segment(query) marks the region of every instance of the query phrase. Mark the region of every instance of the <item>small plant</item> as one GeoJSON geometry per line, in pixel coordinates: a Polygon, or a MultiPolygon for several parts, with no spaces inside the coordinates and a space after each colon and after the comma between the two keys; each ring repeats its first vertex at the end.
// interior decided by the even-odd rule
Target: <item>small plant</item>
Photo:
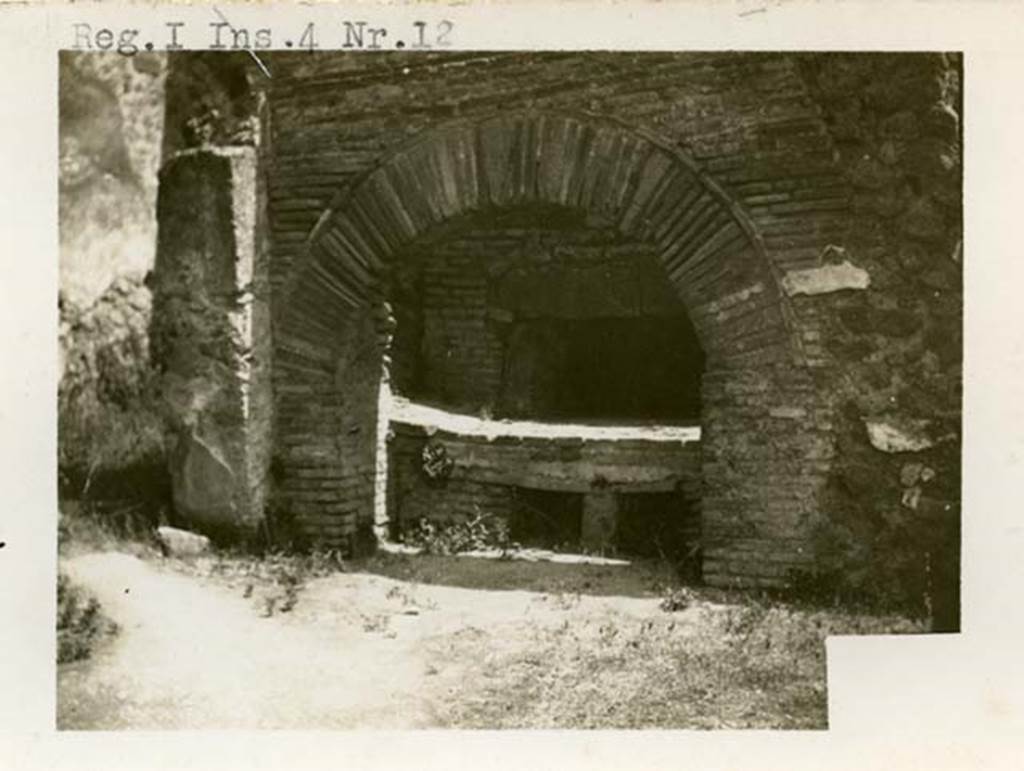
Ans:
{"type": "Polygon", "coordinates": [[[245,552],[217,550],[211,558],[195,566],[182,562],[175,563],[178,568],[193,571],[197,569],[202,573],[241,588],[243,597],[254,601],[266,617],[291,611],[296,607],[302,590],[308,581],[345,570],[345,564],[339,550],[316,548],[307,554],[296,554],[279,551],[267,552],[261,556],[245,552]]]}
{"type": "Polygon", "coordinates": [[[263,604],[264,608],[263,613],[263,617],[271,617],[275,610],[278,598],[276,595],[271,595],[264,597],[263,604]]]}
{"type": "Polygon", "coordinates": [[[490,522],[491,515],[478,514],[470,521],[438,525],[425,518],[421,518],[414,526],[406,530],[402,535],[403,542],[420,549],[423,554],[450,555],[471,551],[477,551],[497,549],[504,558],[520,548],[519,544],[512,542],[507,524],[501,518],[490,522]]]}
{"type": "Polygon", "coordinates": [[[771,606],[761,599],[751,595],[746,604],[729,607],[725,613],[723,620],[724,631],[738,639],[745,642],[761,627],[769,613],[771,606]]]}
{"type": "Polygon", "coordinates": [[[412,594],[397,584],[390,589],[386,594],[387,599],[392,600],[397,600],[404,607],[416,606],[418,604],[412,594]]]}
{"type": "Polygon", "coordinates": [[[80,587],[72,583],[66,574],[60,572],[57,583],[57,663],[67,663],[84,659],[90,656],[95,647],[104,636],[117,632],[117,626],[103,615],[98,600],[80,587]]]}
{"type": "Polygon", "coordinates": [[[381,633],[385,632],[389,629],[390,621],[389,617],[384,614],[378,614],[372,615],[360,614],[362,619],[362,627],[365,632],[370,633],[381,633]]]}
{"type": "Polygon", "coordinates": [[[678,587],[678,588],[666,590],[663,598],[659,604],[659,608],[666,612],[675,612],[684,610],[691,606],[694,600],[693,592],[686,587],[678,587]]]}
{"type": "Polygon", "coordinates": [[[275,577],[279,589],[280,601],[279,609],[282,613],[291,611],[297,603],[299,591],[303,581],[303,577],[301,573],[290,566],[280,568],[275,577]]]}
{"type": "Polygon", "coordinates": [[[100,551],[119,550],[142,556],[156,553],[158,548],[150,518],[151,512],[142,511],[139,505],[122,505],[112,502],[62,500],[59,505],[58,534],[58,549],[64,554],[79,550],[96,550],[100,551]]]}
{"type": "Polygon", "coordinates": [[[265,599],[265,615],[270,616],[276,611],[283,613],[289,612],[296,607],[300,592],[308,581],[315,578],[326,576],[344,569],[344,563],[339,552],[333,549],[325,550],[317,548],[307,554],[289,554],[278,552],[273,552],[265,556],[263,560],[251,566],[252,573],[273,583],[270,593],[265,599]]]}
{"type": "Polygon", "coordinates": [[[552,596],[552,605],[560,610],[569,611],[576,607],[581,602],[581,596],[579,592],[572,593],[562,592],[558,592],[552,596]]]}

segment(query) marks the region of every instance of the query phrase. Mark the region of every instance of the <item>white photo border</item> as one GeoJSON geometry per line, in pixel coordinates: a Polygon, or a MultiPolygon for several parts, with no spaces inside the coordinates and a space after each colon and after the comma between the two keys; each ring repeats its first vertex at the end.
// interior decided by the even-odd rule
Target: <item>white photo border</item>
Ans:
{"type": "Polygon", "coordinates": [[[1020,85],[1024,80],[1024,6],[1010,2],[791,2],[759,0],[720,3],[685,0],[678,2],[423,4],[80,4],[0,5],[0,154],[0,232],[3,236],[0,299],[0,475],[6,495],[0,521],[0,701],[1,763],[13,768],[383,768],[454,769],[486,767],[578,768],[993,769],[1019,767],[1024,733],[1024,666],[1018,652],[1022,633],[1020,558],[1024,527],[1018,520],[1020,468],[1024,468],[1024,259],[1015,232],[1024,192],[1024,105],[1020,85]],[[393,30],[450,22],[453,50],[587,49],[656,50],[938,50],[964,52],[964,158],[965,372],[963,438],[963,634],[831,639],[828,645],[830,729],[823,732],[562,731],[446,732],[209,732],[104,734],[55,731],[54,582],[56,563],[57,206],[57,51],[75,45],[76,23],[92,29],[141,29],[140,40],[165,40],[168,22],[183,22],[179,41],[187,48],[208,48],[218,14],[253,29],[267,27],[292,37],[308,23],[336,32],[344,20],[361,20],[393,30]]]}

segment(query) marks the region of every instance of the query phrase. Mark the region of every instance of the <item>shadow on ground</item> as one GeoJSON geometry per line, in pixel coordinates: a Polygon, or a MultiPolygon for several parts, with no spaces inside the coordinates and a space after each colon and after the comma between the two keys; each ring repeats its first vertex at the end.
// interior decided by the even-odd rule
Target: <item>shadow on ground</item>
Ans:
{"type": "Polygon", "coordinates": [[[609,561],[605,564],[590,564],[567,555],[559,555],[572,561],[558,562],[547,559],[497,558],[462,555],[415,555],[379,553],[374,556],[349,563],[349,570],[422,584],[495,591],[524,591],[540,593],[647,598],[663,595],[668,588],[679,584],[674,572],[666,562],[653,560],[609,561]]]}

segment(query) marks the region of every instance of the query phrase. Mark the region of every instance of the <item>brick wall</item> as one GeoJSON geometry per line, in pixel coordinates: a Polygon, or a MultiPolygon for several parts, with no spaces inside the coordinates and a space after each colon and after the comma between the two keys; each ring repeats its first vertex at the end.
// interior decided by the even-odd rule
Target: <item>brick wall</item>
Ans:
{"type": "Polygon", "coordinates": [[[354,549],[358,540],[370,537],[375,492],[377,432],[377,399],[383,370],[382,353],[386,343],[377,336],[382,307],[356,310],[331,340],[336,347],[330,351],[280,347],[274,359],[277,364],[274,461],[275,489],[275,512],[282,525],[306,543],[343,544],[354,549]]]}
{"type": "Polygon", "coordinates": [[[700,531],[698,511],[701,486],[701,443],[636,439],[592,439],[551,432],[552,436],[477,436],[394,421],[389,432],[389,502],[392,508],[392,533],[397,535],[423,518],[440,525],[465,522],[481,516],[512,523],[530,507],[530,497],[522,492],[538,490],[580,495],[595,494],[620,498],[620,530],[643,529],[648,524],[627,522],[631,509],[621,504],[622,498],[647,498],[652,494],[675,494],[680,500],[673,513],[683,521],[676,523],[695,543],[700,531]],[[428,444],[442,448],[452,464],[449,476],[432,481],[423,470],[423,448],[428,444]]]}
{"type": "MultiPolygon", "coordinates": [[[[459,249],[444,228],[472,214],[525,206],[560,206],[586,213],[588,227],[611,228],[631,243],[647,245],[693,324],[707,357],[703,388],[706,577],[715,582],[783,583],[791,568],[822,564],[815,534],[822,522],[875,521],[893,496],[947,507],[958,500],[959,394],[959,157],[956,58],[930,55],[673,54],[559,52],[344,55],[270,54],[263,136],[268,195],[280,503],[313,532],[349,538],[366,512],[369,443],[338,441],[338,434],[377,420],[371,389],[342,387],[336,377],[339,360],[351,360],[356,321],[400,388],[413,376],[404,331],[417,323],[391,273],[413,249],[459,249]],[[869,442],[870,425],[886,420],[907,430],[927,423],[941,483],[930,495],[905,467],[912,459],[869,442]],[[300,478],[317,479],[351,493],[297,496],[300,478]],[[384,354],[397,323],[396,348],[384,354]]],[[[493,385],[493,340],[469,318],[479,377],[457,385],[477,403],[493,385]]],[[[455,297],[477,304],[483,289],[469,276],[456,288],[454,264],[431,288],[450,309],[455,297]]],[[[872,531],[844,523],[852,543],[872,543],[872,531]]],[[[463,376],[469,365],[434,374],[441,379],[463,376]]],[[[425,287],[413,281],[411,296],[422,299],[425,287]]]]}
{"type": "Polygon", "coordinates": [[[872,277],[868,291],[839,293],[807,300],[820,315],[838,376],[820,388],[835,398],[837,447],[818,533],[827,566],[843,574],[865,576],[860,585],[890,596],[908,596],[931,607],[936,628],[951,630],[958,627],[962,378],[963,254],[962,250],[960,56],[940,54],[868,58],[845,54],[801,58],[799,64],[832,138],[837,168],[849,193],[850,204],[840,244],[872,277]],[[901,437],[897,443],[881,442],[871,435],[883,427],[901,437]]]}
{"type": "Polygon", "coordinates": [[[273,183],[277,280],[283,281],[310,230],[340,189],[424,130],[449,120],[524,109],[582,110],[619,119],[651,131],[681,147],[745,206],[780,268],[814,265],[830,223],[842,225],[846,194],[832,164],[830,137],[792,57],[755,53],[739,59],[721,54],[631,54],[605,56],[581,53],[539,54],[463,54],[425,57],[403,54],[358,58],[276,55],[270,96],[275,147],[273,183]]]}
{"type": "Polygon", "coordinates": [[[651,247],[626,239],[610,228],[588,223],[576,211],[513,210],[498,216],[478,217],[446,227],[444,236],[434,235],[425,243],[416,242],[397,260],[392,294],[397,325],[391,352],[393,390],[411,398],[473,413],[482,410],[496,416],[609,419],[625,417],[674,419],[698,417],[702,354],[685,317],[686,312],[658,264],[651,247]],[[578,368],[589,382],[576,395],[566,386],[578,368]],[[615,386],[632,394],[611,393],[605,413],[600,396],[590,391],[615,386]],[[602,361],[587,368],[588,350],[602,361]],[[574,412],[568,402],[576,396],[581,404],[574,412]],[[632,370],[616,374],[616,366],[632,370]]]}
{"type": "MultiPolygon", "coordinates": [[[[494,114],[495,110],[585,110],[625,121],[689,152],[686,170],[662,175],[660,184],[640,184],[644,167],[657,170],[660,153],[649,150],[645,139],[613,127],[574,141],[575,123],[567,129],[528,124],[482,129],[477,144],[527,148],[547,131],[563,132],[564,151],[550,151],[562,179],[579,178],[591,212],[632,242],[653,240],[707,350],[711,371],[788,363],[801,353],[775,282],[782,270],[815,263],[802,228],[779,229],[781,222],[836,208],[822,124],[794,65],[783,57],[755,56],[741,62],[713,56],[629,56],[596,60],[584,55],[484,56],[379,59],[364,69],[359,63],[326,57],[318,63],[285,55],[278,61],[269,94],[273,152],[269,170],[274,284],[280,298],[300,296],[316,309],[296,312],[285,298],[274,305],[285,316],[278,339],[315,342],[340,322],[331,306],[344,307],[346,295],[360,302],[388,294],[373,278],[375,261],[396,261],[384,252],[349,259],[343,276],[329,266],[324,251],[355,248],[384,249],[392,229],[382,225],[360,238],[342,222],[323,221],[324,208],[365,221],[388,207],[364,193],[366,175],[395,152],[408,152],[412,178],[466,157],[445,138],[428,140],[438,147],[416,150],[416,140],[432,127],[494,114]],[[591,152],[621,158],[622,184],[635,184],[633,209],[620,195],[613,176],[592,177],[591,152]],[[779,240],[770,262],[757,255],[762,246],[744,230],[762,224],[779,240]],[[311,253],[304,243],[319,220],[325,236],[311,253]],[[578,167],[566,167],[562,158],[575,154],[578,167]],[[719,179],[736,187],[726,192],[714,186],[719,179]],[[313,272],[337,278],[309,280],[313,272]],[[771,96],[772,110],[758,94],[771,96]],[[716,183],[702,175],[714,169],[716,183]],[[689,219],[673,218],[681,210],[689,219]]],[[[494,347],[483,322],[467,313],[464,328],[478,327],[461,350],[475,354],[470,403],[486,398],[494,383],[494,347]]],[[[558,205],[557,184],[524,176],[507,189],[491,175],[488,190],[494,202],[509,189],[507,203],[528,203],[532,186],[548,184],[558,205]]],[[[482,283],[462,273],[462,287],[440,284],[449,309],[456,299],[472,308],[484,296],[482,283]]],[[[404,205],[411,217],[452,197],[448,189],[404,205]]],[[[458,194],[439,222],[475,207],[458,194]]],[[[440,378],[466,376],[468,363],[440,369],[440,378]]],[[[395,354],[395,385],[402,385],[401,332],[395,354]]],[[[436,225],[422,224],[413,229],[441,244],[436,225]]],[[[334,352],[325,351],[321,366],[328,366],[334,352]]],[[[585,127],[589,117],[572,119],[585,127]]]]}

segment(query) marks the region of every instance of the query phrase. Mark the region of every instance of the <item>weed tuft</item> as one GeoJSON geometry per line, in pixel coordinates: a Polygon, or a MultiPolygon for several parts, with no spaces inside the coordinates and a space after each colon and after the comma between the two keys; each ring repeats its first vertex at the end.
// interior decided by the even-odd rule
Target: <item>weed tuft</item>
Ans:
{"type": "Polygon", "coordinates": [[[400,537],[403,543],[420,549],[423,554],[450,555],[473,551],[498,550],[502,557],[509,557],[521,548],[519,544],[512,541],[507,523],[501,519],[492,519],[491,515],[479,514],[470,520],[462,522],[449,522],[439,525],[425,518],[421,518],[411,527],[406,529],[400,537]]]}
{"type": "Polygon", "coordinates": [[[117,625],[103,614],[98,600],[81,587],[73,583],[65,573],[59,573],[57,584],[57,660],[59,664],[68,663],[88,658],[102,639],[117,632],[117,625]]]}
{"type": "Polygon", "coordinates": [[[684,610],[691,606],[694,601],[694,595],[691,589],[687,587],[677,587],[675,588],[666,590],[662,599],[659,605],[660,609],[666,612],[676,612],[684,610]]]}

